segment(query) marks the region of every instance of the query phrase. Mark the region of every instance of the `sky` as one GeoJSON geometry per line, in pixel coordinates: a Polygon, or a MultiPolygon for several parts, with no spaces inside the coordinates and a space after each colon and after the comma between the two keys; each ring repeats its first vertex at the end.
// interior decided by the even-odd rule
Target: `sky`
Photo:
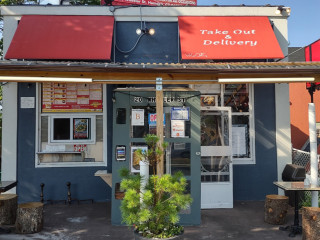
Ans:
{"type": "Polygon", "coordinates": [[[209,6],[214,4],[223,5],[239,5],[243,4],[248,5],[264,5],[268,4],[275,5],[283,5],[286,7],[291,7],[291,13],[288,19],[288,27],[289,47],[303,47],[308,45],[314,42],[320,38],[320,26],[318,25],[320,22],[320,0],[197,0],[197,5],[207,5],[209,6]]]}

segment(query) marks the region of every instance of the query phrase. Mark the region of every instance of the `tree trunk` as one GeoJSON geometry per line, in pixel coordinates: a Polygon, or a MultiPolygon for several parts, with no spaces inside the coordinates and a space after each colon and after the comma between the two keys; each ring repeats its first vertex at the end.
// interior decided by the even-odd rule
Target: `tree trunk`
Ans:
{"type": "Polygon", "coordinates": [[[286,215],[287,213],[289,199],[287,196],[275,195],[267,195],[265,201],[265,222],[269,223],[270,224],[280,225],[284,224],[286,215]]]}
{"type": "Polygon", "coordinates": [[[17,204],[17,195],[15,194],[0,194],[0,225],[9,225],[14,224],[16,220],[17,204]]]}
{"type": "Polygon", "coordinates": [[[318,240],[320,235],[320,208],[316,207],[304,207],[302,210],[302,239],[305,240],[318,240]]]}
{"type": "Polygon", "coordinates": [[[17,234],[18,233],[34,233],[39,232],[42,230],[43,226],[43,203],[37,202],[31,202],[27,203],[19,204],[17,214],[17,218],[15,226],[17,234]]]}

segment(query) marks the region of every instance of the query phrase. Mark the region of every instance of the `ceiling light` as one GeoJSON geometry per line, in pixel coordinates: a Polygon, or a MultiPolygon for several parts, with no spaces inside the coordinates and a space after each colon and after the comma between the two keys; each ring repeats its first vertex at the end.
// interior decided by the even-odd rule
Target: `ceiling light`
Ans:
{"type": "Polygon", "coordinates": [[[73,82],[84,83],[88,83],[92,82],[92,78],[68,78],[50,77],[26,77],[8,76],[0,76],[0,82],[73,82]]]}
{"type": "Polygon", "coordinates": [[[138,35],[145,34],[154,35],[155,33],[155,29],[153,28],[149,28],[151,29],[146,28],[142,29],[138,28],[136,30],[136,34],[138,35]]]}
{"type": "Polygon", "coordinates": [[[277,14],[279,14],[277,15],[284,13],[282,12],[286,12],[288,15],[291,11],[291,8],[289,7],[278,6],[278,7],[275,12],[277,14]]]}
{"type": "Polygon", "coordinates": [[[155,33],[155,29],[154,28],[150,28],[148,31],[149,35],[154,35],[155,33]]]}
{"type": "Polygon", "coordinates": [[[300,82],[312,82],[316,79],[313,77],[298,77],[296,78],[236,78],[232,79],[228,78],[224,78],[218,79],[218,83],[227,83],[225,84],[233,83],[237,84],[238,83],[281,83],[300,82]]]}
{"type": "Polygon", "coordinates": [[[279,13],[280,15],[282,11],[282,7],[279,6],[276,10],[275,13],[279,15],[279,13]]]}
{"type": "Polygon", "coordinates": [[[136,34],[139,35],[141,35],[142,31],[140,28],[137,28],[136,30],[136,34]]]}

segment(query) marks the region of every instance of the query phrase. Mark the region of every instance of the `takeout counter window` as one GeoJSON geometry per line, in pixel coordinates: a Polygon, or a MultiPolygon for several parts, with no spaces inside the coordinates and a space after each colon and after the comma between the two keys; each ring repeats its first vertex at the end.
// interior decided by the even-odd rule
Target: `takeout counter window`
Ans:
{"type": "Polygon", "coordinates": [[[41,92],[42,97],[41,108],[38,119],[38,136],[37,165],[44,166],[48,165],[65,166],[77,166],[103,163],[103,112],[102,103],[103,89],[101,84],[82,84],[68,83],[61,84],[51,83],[47,83],[42,85],[41,92]]]}

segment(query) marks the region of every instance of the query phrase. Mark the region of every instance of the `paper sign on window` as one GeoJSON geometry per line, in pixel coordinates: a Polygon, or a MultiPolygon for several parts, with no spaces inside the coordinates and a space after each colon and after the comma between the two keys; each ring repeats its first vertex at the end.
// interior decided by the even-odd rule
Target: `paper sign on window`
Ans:
{"type": "Polygon", "coordinates": [[[184,120],[189,121],[190,112],[190,108],[188,107],[172,107],[171,110],[171,120],[184,120]]]}
{"type": "Polygon", "coordinates": [[[144,126],[144,109],[132,109],[131,120],[132,126],[144,126]]]}
{"type": "Polygon", "coordinates": [[[171,123],[171,136],[172,138],[176,138],[185,137],[185,121],[181,120],[172,120],[171,123]]]}

